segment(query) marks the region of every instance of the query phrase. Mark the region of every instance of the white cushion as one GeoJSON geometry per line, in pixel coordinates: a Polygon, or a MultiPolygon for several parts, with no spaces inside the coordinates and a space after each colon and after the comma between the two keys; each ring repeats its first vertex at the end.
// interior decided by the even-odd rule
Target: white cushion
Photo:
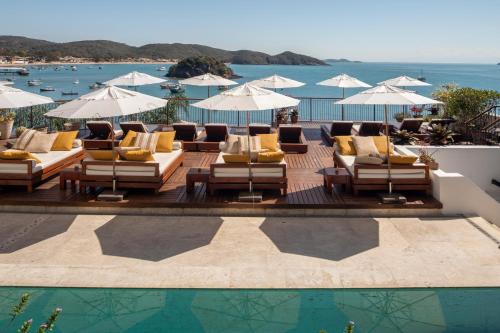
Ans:
{"type": "Polygon", "coordinates": [[[26,151],[34,153],[46,153],[50,152],[53,145],[59,133],[48,133],[36,132],[25,148],[26,151]]]}
{"type": "MultiPolygon", "coordinates": [[[[36,172],[51,166],[83,150],[80,146],[79,148],[74,148],[69,151],[51,151],[47,153],[32,153],[42,162],[35,165],[35,161],[31,161],[33,166],[32,171],[36,172]]],[[[0,173],[4,173],[23,174],[27,173],[27,164],[7,163],[0,163],[0,173]]]]}
{"type": "MultiPolygon", "coordinates": [[[[283,177],[283,171],[282,166],[287,164],[283,159],[280,163],[265,163],[269,165],[264,168],[252,168],[252,173],[253,177],[283,177]]],[[[245,177],[249,177],[249,168],[246,166],[242,167],[226,168],[228,167],[220,168],[214,167],[214,177],[229,177],[234,178],[245,177]]],[[[215,163],[220,164],[225,164],[223,157],[227,153],[220,152],[215,163]]]]}

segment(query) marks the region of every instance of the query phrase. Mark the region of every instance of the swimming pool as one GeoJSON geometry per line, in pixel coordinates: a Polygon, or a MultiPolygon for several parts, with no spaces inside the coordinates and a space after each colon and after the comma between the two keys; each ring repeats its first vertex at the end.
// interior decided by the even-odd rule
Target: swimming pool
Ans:
{"type": "MultiPolygon", "coordinates": [[[[0,332],[16,332],[22,321],[32,318],[36,324],[43,322],[55,307],[61,306],[63,311],[53,332],[107,332],[274,332],[318,332],[323,329],[330,333],[342,332],[349,320],[355,321],[355,333],[430,332],[500,332],[500,288],[374,289],[298,290],[294,289],[280,290],[161,289],[106,289],[78,288],[21,288],[1,287],[0,292],[0,332]],[[10,310],[24,292],[32,293],[31,300],[25,312],[8,328],[10,310]]],[[[35,332],[38,327],[34,326],[31,331],[35,332]]]]}

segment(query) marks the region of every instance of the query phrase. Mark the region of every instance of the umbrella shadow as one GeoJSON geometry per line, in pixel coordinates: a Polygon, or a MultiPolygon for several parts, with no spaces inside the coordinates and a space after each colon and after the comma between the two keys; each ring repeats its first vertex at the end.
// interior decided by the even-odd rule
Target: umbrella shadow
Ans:
{"type": "Polygon", "coordinates": [[[222,224],[223,220],[218,217],[193,217],[188,220],[173,217],[133,216],[116,216],[95,231],[101,246],[104,255],[132,258],[156,262],[208,245],[212,240],[222,224]]]}
{"type": "Polygon", "coordinates": [[[33,218],[20,219],[19,216],[10,219],[9,214],[2,216],[2,223],[0,226],[0,253],[12,253],[38,243],[66,232],[76,219],[76,215],[60,215],[40,216],[33,218]]]}
{"type": "Polygon", "coordinates": [[[338,261],[372,249],[379,246],[379,225],[377,221],[372,218],[321,218],[304,220],[300,219],[270,218],[266,218],[260,227],[261,231],[274,243],[281,252],[338,261]]]}

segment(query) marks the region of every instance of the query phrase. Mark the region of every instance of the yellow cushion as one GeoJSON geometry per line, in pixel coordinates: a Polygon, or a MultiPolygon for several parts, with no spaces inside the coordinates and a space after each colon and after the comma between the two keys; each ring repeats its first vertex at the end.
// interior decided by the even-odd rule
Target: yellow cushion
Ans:
{"type": "Polygon", "coordinates": [[[261,140],[261,149],[267,149],[271,151],[277,151],[278,149],[278,136],[275,132],[271,134],[258,134],[261,140]]]}
{"type": "MultiPolygon", "coordinates": [[[[381,155],[387,155],[387,147],[386,136],[381,136],[383,135],[379,136],[374,136],[372,137],[376,147],[377,147],[377,149],[381,155]]],[[[395,151],[394,150],[391,143],[390,144],[390,152],[392,153],[395,151]]]]}
{"type": "Polygon", "coordinates": [[[280,151],[273,151],[275,152],[271,152],[259,153],[257,158],[257,162],[262,163],[281,162],[283,160],[284,156],[284,152],[280,151]]]}
{"type": "Polygon", "coordinates": [[[158,141],[156,147],[156,152],[172,152],[173,148],[173,144],[175,136],[176,131],[168,131],[166,132],[157,132],[159,136],[158,141]]]}
{"type": "Polygon", "coordinates": [[[404,164],[411,165],[416,162],[418,158],[417,156],[399,155],[390,155],[389,159],[392,164],[404,164]]]}
{"type": "Polygon", "coordinates": [[[119,145],[121,147],[127,147],[132,146],[133,142],[137,135],[137,132],[130,130],[129,130],[126,135],[122,140],[119,145]]]}
{"type": "Polygon", "coordinates": [[[117,160],[119,155],[118,156],[118,152],[113,152],[113,150],[87,150],[87,153],[95,160],[101,160],[112,161],[114,155],[114,159],[117,160]]]}
{"type": "Polygon", "coordinates": [[[356,155],[356,151],[355,147],[353,143],[352,136],[335,136],[335,141],[340,151],[338,152],[342,155],[356,155]]]}
{"type": "Polygon", "coordinates": [[[240,154],[226,154],[228,155],[223,155],[224,162],[229,163],[248,163],[249,161],[249,157],[248,155],[240,154]]]}
{"type": "Polygon", "coordinates": [[[124,151],[120,154],[121,158],[122,158],[128,161],[153,161],[155,160],[150,150],[139,149],[141,150],[134,150],[124,151]]]}
{"type": "Polygon", "coordinates": [[[76,138],[78,134],[78,131],[65,131],[63,132],[58,132],[58,135],[52,146],[51,151],[68,151],[72,149],[73,143],[76,138]]]}
{"type": "Polygon", "coordinates": [[[6,151],[0,152],[0,159],[9,160],[34,160],[37,164],[42,162],[36,157],[36,156],[29,152],[21,150],[10,150],[6,151]]]}

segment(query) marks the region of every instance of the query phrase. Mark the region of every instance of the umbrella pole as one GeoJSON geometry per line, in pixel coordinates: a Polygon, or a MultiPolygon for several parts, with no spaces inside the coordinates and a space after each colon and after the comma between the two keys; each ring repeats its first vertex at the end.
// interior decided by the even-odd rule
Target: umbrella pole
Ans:
{"type": "Polygon", "coordinates": [[[385,129],[386,141],[387,155],[388,175],[389,194],[392,194],[392,184],[391,171],[390,150],[390,139],[389,134],[388,113],[388,109],[387,105],[384,105],[384,111],[385,129]]]}
{"type": "Polygon", "coordinates": [[[248,152],[249,164],[248,162],[249,170],[249,192],[251,193],[253,192],[252,179],[251,157],[250,137],[249,127],[250,119],[250,112],[248,111],[246,112],[247,116],[247,132],[248,148],[248,152]]]}
{"type": "MultiPolygon", "coordinates": [[[[344,120],[344,104],[342,104],[341,107],[341,120],[344,120]]],[[[342,91],[342,99],[346,98],[345,97],[345,89],[343,86],[342,91]]]]}

